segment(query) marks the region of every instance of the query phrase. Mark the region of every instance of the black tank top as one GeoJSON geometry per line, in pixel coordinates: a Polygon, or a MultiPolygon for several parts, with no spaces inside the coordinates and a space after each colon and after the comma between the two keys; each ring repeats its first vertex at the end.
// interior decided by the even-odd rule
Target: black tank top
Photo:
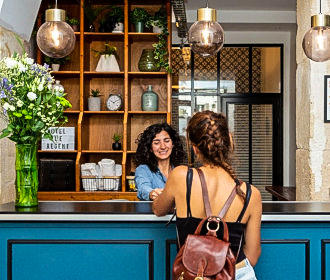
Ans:
{"type": "MultiPolygon", "coordinates": [[[[246,258],[246,257],[242,249],[244,246],[245,241],[244,238],[244,232],[246,228],[246,224],[241,223],[241,218],[242,219],[249,203],[251,195],[251,187],[249,183],[246,183],[247,190],[246,191],[246,198],[242,210],[237,218],[236,222],[227,222],[228,229],[229,233],[229,241],[231,244],[230,246],[236,257],[242,238],[241,248],[239,253],[237,257],[237,263],[241,261],[246,258]]],[[[190,202],[192,175],[193,174],[192,169],[189,169],[187,176],[187,193],[186,197],[187,207],[187,217],[183,218],[177,217],[176,220],[176,224],[178,232],[178,242],[179,246],[183,245],[188,235],[194,233],[197,227],[202,220],[203,219],[192,217],[191,213],[190,202]]],[[[200,234],[206,234],[207,230],[203,228],[200,234]]],[[[222,233],[221,232],[219,238],[222,238],[222,233]]]]}

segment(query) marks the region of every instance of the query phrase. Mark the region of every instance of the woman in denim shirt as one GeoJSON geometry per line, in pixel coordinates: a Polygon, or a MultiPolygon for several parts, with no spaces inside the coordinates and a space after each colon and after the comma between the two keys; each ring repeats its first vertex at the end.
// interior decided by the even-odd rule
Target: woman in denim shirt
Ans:
{"type": "Polygon", "coordinates": [[[152,125],[145,129],[145,131],[138,137],[138,147],[136,152],[135,163],[137,167],[135,174],[135,182],[137,189],[137,197],[141,200],[153,200],[162,192],[168,176],[171,169],[181,164],[185,158],[185,153],[183,149],[182,143],[177,132],[172,127],[166,123],[152,125]]]}

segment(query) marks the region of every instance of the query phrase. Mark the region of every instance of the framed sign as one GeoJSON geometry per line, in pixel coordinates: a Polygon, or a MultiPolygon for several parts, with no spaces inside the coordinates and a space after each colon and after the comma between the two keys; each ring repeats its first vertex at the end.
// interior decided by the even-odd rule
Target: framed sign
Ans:
{"type": "Polygon", "coordinates": [[[324,122],[329,123],[330,121],[330,75],[325,75],[324,78],[324,122]]]}
{"type": "Polygon", "coordinates": [[[49,130],[53,137],[53,141],[52,141],[48,139],[42,138],[41,145],[41,149],[44,150],[75,150],[75,127],[50,127],[49,130]]]}

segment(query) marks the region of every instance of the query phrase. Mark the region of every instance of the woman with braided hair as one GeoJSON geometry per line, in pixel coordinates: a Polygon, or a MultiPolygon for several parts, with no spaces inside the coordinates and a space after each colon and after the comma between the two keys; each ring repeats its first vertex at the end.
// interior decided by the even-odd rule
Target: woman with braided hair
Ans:
{"type": "Polygon", "coordinates": [[[238,180],[231,165],[231,158],[233,154],[233,144],[225,116],[211,111],[203,111],[195,114],[188,123],[187,134],[188,145],[191,144],[195,154],[202,165],[198,172],[195,168],[190,169],[185,166],[178,166],[171,173],[162,193],[153,203],[153,211],[158,216],[166,215],[175,205],[177,217],[176,222],[178,231],[179,245],[183,245],[189,233],[193,234],[202,219],[206,217],[202,193],[202,185],[199,177],[200,169],[204,175],[213,216],[217,216],[231,193],[235,194],[234,200],[223,218],[228,225],[230,246],[233,252],[237,256],[236,265],[236,279],[245,280],[251,280],[256,279],[252,265],[256,265],[261,252],[260,239],[260,234],[262,207],[261,196],[256,187],[238,180]],[[192,180],[187,179],[192,175],[192,180]]]}

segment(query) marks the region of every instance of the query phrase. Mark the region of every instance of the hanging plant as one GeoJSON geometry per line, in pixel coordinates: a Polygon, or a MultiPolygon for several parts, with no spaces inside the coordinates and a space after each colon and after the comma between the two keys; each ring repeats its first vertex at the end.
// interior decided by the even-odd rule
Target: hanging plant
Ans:
{"type": "Polygon", "coordinates": [[[161,29],[161,33],[157,36],[159,41],[158,42],[153,44],[154,50],[154,59],[155,57],[157,67],[164,68],[167,72],[171,73],[172,69],[170,68],[168,54],[167,42],[167,38],[169,34],[167,26],[167,19],[166,10],[162,8],[157,12],[156,12],[154,16],[150,18],[146,24],[147,27],[151,27],[156,26],[160,28],[161,29]]]}

